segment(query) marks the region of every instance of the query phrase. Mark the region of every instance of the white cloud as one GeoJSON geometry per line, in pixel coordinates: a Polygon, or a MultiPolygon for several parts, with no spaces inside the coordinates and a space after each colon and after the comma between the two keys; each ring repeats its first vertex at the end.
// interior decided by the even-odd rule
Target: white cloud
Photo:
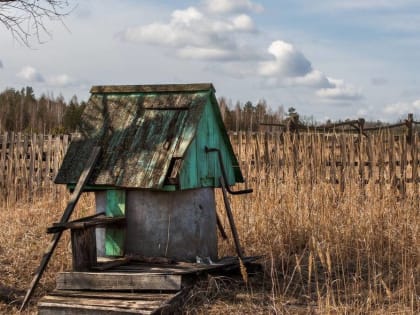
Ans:
{"type": "Polygon", "coordinates": [[[178,50],[178,56],[188,59],[188,58],[195,59],[218,60],[218,61],[235,59],[236,55],[232,52],[228,50],[224,49],[207,47],[203,47],[186,46],[178,50]]]}
{"type": "Polygon", "coordinates": [[[251,32],[255,30],[255,26],[253,21],[250,16],[249,16],[245,14],[241,14],[233,18],[232,22],[233,30],[244,31],[249,31],[251,32]]]}
{"type": "Polygon", "coordinates": [[[249,54],[253,49],[249,47],[244,48],[238,38],[240,34],[255,33],[256,29],[253,21],[251,17],[245,14],[241,14],[228,17],[218,17],[214,16],[210,17],[204,14],[198,9],[194,7],[190,7],[184,10],[176,10],[172,12],[170,21],[167,23],[154,23],[142,26],[133,27],[125,29],[121,35],[124,40],[162,46],[175,49],[176,56],[183,58],[189,58],[205,60],[217,60],[222,61],[245,58],[255,58],[255,54],[249,54]],[[247,50],[247,54],[242,52],[247,50]]]}
{"type": "Polygon", "coordinates": [[[3,64],[1,60],[0,61],[0,69],[3,68],[3,64]]]}
{"type": "Polygon", "coordinates": [[[328,80],[332,86],[328,87],[319,89],[316,93],[319,97],[326,99],[339,100],[359,100],[363,98],[363,94],[362,94],[361,90],[347,84],[342,80],[334,79],[329,77],[328,80]]]}
{"type": "Polygon", "coordinates": [[[276,86],[282,85],[286,86],[293,85],[300,86],[323,87],[332,87],[332,86],[326,76],[320,71],[313,68],[310,61],[298,50],[291,44],[280,40],[279,40],[272,42],[267,51],[274,57],[274,60],[261,62],[258,69],[258,74],[266,79],[266,83],[269,85],[276,86]]]}
{"type": "Polygon", "coordinates": [[[52,76],[48,77],[47,82],[50,85],[54,86],[63,87],[71,85],[73,82],[72,78],[66,74],[59,74],[61,75],[52,76]]]}
{"type": "Polygon", "coordinates": [[[25,66],[25,67],[21,69],[21,70],[17,75],[17,76],[26,81],[33,82],[43,82],[45,81],[43,76],[42,75],[38,70],[31,66],[25,66]]]}
{"type": "Polygon", "coordinates": [[[205,0],[205,4],[208,11],[218,13],[246,12],[262,12],[264,8],[262,5],[253,2],[249,0],[205,0]]]}
{"type": "Polygon", "coordinates": [[[292,78],[288,78],[285,83],[289,82],[290,85],[299,85],[315,87],[331,87],[332,85],[330,81],[328,79],[321,71],[317,70],[313,70],[303,75],[305,76],[300,76],[292,78]]]}
{"type": "Polygon", "coordinates": [[[31,82],[45,83],[52,87],[66,87],[74,85],[75,81],[67,74],[49,75],[45,77],[38,70],[31,66],[27,66],[22,68],[20,72],[16,75],[20,78],[26,81],[31,82]]]}
{"type": "Polygon", "coordinates": [[[126,28],[120,35],[123,40],[159,46],[166,48],[168,53],[176,57],[189,60],[193,59],[217,62],[223,62],[223,66],[219,66],[219,71],[228,74],[233,77],[240,77],[246,74],[262,78],[265,85],[271,87],[288,86],[305,87],[319,90],[315,94],[323,99],[346,100],[356,100],[362,98],[361,92],[355,88],[337,80],[331,80],[320,70],[315,69],[303,53],[290,43],[280,40],[273,41],[268,49],[268,53],[263,53],[260,49],[258,44],[252,47],[247,43],[258,42],[257,36],[258,32],[253,20],[246,12],[254,12],[260,10],[260,6],[248,0],[218,0],[214,1],[206,0],[203,7],[190,7],[172,12],[168,21],[126,28]]]}
{"type": "Polygon", "coordinates": [[[303,76],[307,74],[313,70],[311,64],[302,53],[295,48],[292,44],[279,40],[272,42],[268,49],[269,53],[274,56],[275,59],[271,61],[262,62],[259,71],[260,75],[265,76],[274,76],[279,75],[289,77],[294,77],[303,76]]]}
{"type": "Polygon", "coordinates": [[[175,10],[172,14],[172,23],[176,25],[177,24],[185,24],[186,26],[190,26],[195,22],[202,20],[204,16],[203,15],[200,11],[194,7],[190,7],[185,10],[175,10]]]}
{"type": "Polygon", "coordinates": [[[383,113],[388,116],[392,116],[393,117],[398,116],[398,117],[407,115],[407,113],[415,113],[420,114],[420,99],[412,102],[399,102],[392,104],[387,105],[383,110],[383,113]]]}

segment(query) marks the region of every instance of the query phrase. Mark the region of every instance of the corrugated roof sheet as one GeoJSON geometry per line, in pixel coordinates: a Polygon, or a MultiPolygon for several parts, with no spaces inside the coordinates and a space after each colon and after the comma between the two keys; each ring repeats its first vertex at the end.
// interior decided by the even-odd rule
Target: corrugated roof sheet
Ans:
{"type": "Polygon", "coordinates": [[[102,157],[93,174],[89,184],[98,185],[158,189],[162,187],[171,161],[173,157],[182,157],[194,137],[195,129],[211,92],[190,92],[147,94],[142,93],[118,94],[92,94],[83,116],[82,138],[72,141],[55,181],[59,184],[69,184],[76,183],[91,150],[94,145],[100,145],[103,149],[102,157]]]}

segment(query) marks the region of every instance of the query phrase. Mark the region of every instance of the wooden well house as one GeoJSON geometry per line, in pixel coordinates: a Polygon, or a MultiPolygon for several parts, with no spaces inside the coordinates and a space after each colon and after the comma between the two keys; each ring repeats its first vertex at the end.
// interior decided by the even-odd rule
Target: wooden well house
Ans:
{"type": "MultiPolygon", "coordinates": [[[[75,290],[94,292],[106,290],[123,291],[181,289],[183,278],[175,276],[237,263],[237,260],[219,260],[217,249],[217,228],[226,237],[216,211],[214,188],[222,187],[227,212],[238,255],[243,257],[226,194],[232,190],[228,187],[244,180],[222,119],[212,84],[179,84],[173,85],[95,86],[91,88],[91,96],[82,117],[81,137],[72,141],[54,183],[64,184],[78,193],[85,191],[95,191],[96,214],[86,218],[58,224],[50,228],[50,232],[55,232],[59,229],[70,229],[72,235],[73,271],[59,274],[57,278],[57,291],[68,292],[75,290]],[[115,275],[108,268],[120,267],[129,261],[132,269],[126,266],[115,275]],[[99,152],[92,161],[92,153],[95,149],[99,152]],[[166,263],[166,267],[153,265],[159,263],[166,263]],[[81,177],[85,177],[85,183],[80,185],[81,177]],[[95,271],[108,271],[99,275],[95,271]],[[87,165],[91,165],[87,174],[87,165]]],[[[41,300],[40,308],[46,315],[57,309],[57,298],[51,295],[41,300]]],[[[62,293],[60,303],[65,304],[62,293]]]]}
{"type": "Polygon", "coordinates": [[[105,212],[107,216],[127,218],[125,228],[106,228],[104,239],[97,234],[98,255],[105,256],[139,255],[153,257],[167,257],[179,260],[196,261],[196,256],[217,259],[217,235],[214,188],[220,186],[220,177],[224,174],[220,165],[224,164],[227,184],[231,185],[244,181],[223,123],[215,96],[215,90],[211,84],[190,84],[186,85],[107,86],[96,86],[91,89],[92,95],[83,115],[82,138],[71,143],[55,181],[59,184],[75,186],[94,146],[101,146],[102,153],[85,190],[95,190],[97,212],[105,212]],[[219,163],[217,152],[207,152],[209,148],[216,148],[220,151],[223,164],[219,163]]]}

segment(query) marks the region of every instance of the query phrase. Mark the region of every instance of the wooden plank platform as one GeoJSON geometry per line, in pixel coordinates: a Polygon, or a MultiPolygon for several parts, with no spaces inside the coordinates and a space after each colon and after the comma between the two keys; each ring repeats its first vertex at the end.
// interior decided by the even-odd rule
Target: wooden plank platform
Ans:
{"type": "Polygon", "coordinates": [[[62,272],[57,275],[56,288],[59,290],[113,290],[117,291],[130,290],[148,290],[171,291],[177,291],[181,289],[182,275],[166,274],[153,274],[138,272],[66,272],[62,272]]]}
{"type": "MultiPolygon", "coordinates": [[[[103,314],[172,314],[179,308],[179,303],[191,287],[192,282],[197,279],[196,275],[211,273],[219,273],[239,268],[239,261],[237,257],[226,257],[216,263],[204,264],[183,262],[173,263],[145,263],[122,259],[105,260],[104,265],[98,264],[98,271],[84,272],[63,272],[58,274],[56,290],[41,299],[38,305],[39,315],[67,315],[80,314],[84,315],[103,314]],[[107,266],[105,270],[100,268],[107,266]]],[[[247,257],[242,260],[246,266],[261,257],[247,257]]]]}
{"type": "Polygon", "coordinates": [[[42,298],[38,304],[38,310],[40,315],[51,315],[55,314],[62,315],[76,315],[110,314],[114,315],[119,314],[169,314],[173,312],[177,302],[181,300],[184,292],[180,291],[176,293],[168,294],[156,294],[140,293],[118,292],[88,291],[71,291],[57,290],[42,298]]]}

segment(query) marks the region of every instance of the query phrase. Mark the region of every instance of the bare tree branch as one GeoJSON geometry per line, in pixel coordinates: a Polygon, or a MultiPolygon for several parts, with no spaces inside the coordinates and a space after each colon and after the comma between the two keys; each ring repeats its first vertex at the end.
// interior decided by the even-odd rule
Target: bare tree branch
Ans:
{"type": "Polygon", "coordinates": [[[36,36],[37,42],[42,42],[41,37],[42,34],[51,35],[45,25],[46,20],[56,20],[61,21],[64,16],[68,15],[71,10],[68,0],[0,0],[0,24],[3,24],[11,33],[14,38],[26,45],[30,47],[30,39],[36,36]]]}

